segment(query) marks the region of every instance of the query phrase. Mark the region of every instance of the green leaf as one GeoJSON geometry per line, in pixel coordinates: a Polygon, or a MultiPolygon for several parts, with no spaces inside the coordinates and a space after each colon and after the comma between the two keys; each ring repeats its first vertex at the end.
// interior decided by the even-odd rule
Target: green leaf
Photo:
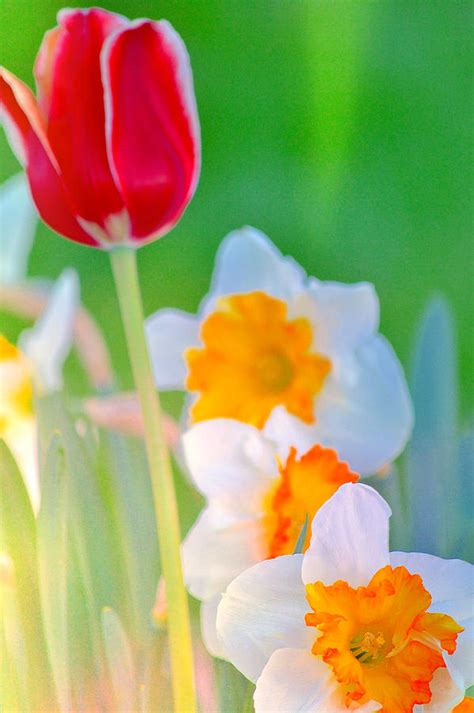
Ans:
{"type": "Polygon", "coordinates": [[[45,648],[37,573],[37,539],[36,524],[28,494],[23,479],[14,459],[4,442],[0,440],[0,551],[4,551],[12,560],[14,573],[15,587],[14,607],[10,609],[10,615],[14,617],[10,622],[5,614],[4,626],[17,629],[25,646],[21,656],[11,662],[20,678],[27,681],[27,688],[32,709],[44,710],[51,704],[52,686],[48,662],[44,655],[45,648]]]}
{"type": "Polygon", "coordinates": [[[60,710],[65,712],[71,710],[71,699],[68,636],[68,521],[69,517],[68,498],[68,483],[66,470],[64,449],[60,435],[55,435],[50,445],[42,471],[42,487],[41,504],[38,519],[38,563],[41,599],[48,653],[51,663],[60,710]]]}
{"type": "Polygon", "coordinates": [[[409,514],[412,549],[438,555],[448,555],[457,539],[457,512],[461,499],[457,467],[457,412],[458,402],[454,326],[449,306],[443,298],[435,298],[429,303],[416,336],[411,381],[415,412],[415,425],[411,442],[408,448],[405,461],[408,497],[410,502],[409,514]]]}
{"type": "Polygon", "coordinates": [[[107,607],[102,610],[101,618],[107,664],[114,694],[116,705],[115,710],[125,712],[136,710],[137,706],[136,698],[137,688],[132,652],[125,632],[119,618],[113,609],[107,607]]]}
{"type": "Polygon", "coordinates": [[[299,535],[294,549],[293,554],[303,554],[309,523],[308,513],[306,514],[304,523],[301,530],[299,535]]]}

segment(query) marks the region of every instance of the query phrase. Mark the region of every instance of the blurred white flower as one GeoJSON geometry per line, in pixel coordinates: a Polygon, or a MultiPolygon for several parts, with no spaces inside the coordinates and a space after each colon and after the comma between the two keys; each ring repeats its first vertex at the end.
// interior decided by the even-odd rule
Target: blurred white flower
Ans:
{"type": "Polygon", "coordinates": [[[413,420],[411,403],[402,369],[390,345],[378,332],[379,304],[373,286],[367,283],[347,285],[308,278],[302,268],[290,258],[282,256],[266,236],[251,227],[229,234],[219,249],[210,290],[196,316],[173,309],[162,309],[147,319],[146,326],[157,386],[162,389],[185,389],[196,394],[188,402],[192,422],[221,417],[235,418],[261,428],[277,406],[276,417],[285,408],[293,417],[293,430],[304,429],[308,444],[318,443],[335,448],[340,456],[359,472],[369,474],[391,462],[403,449],[411,431],[413,420]]]}
{"type": "Polygon", "coordinates": [[[33,392],[40,395],[62,389],[62,369],[72,343],[74,322],[79,302],[79,284],[76,272],[70,268],[63,272],[54,285],[49,297],[46,309],[32,328],[22,333],[17,347],[0,334],[0,437],[4,439],[12,452],[22,473],[34,510],[38,511],[40,496],[37,450],[37,431],[33,403],[33,392]]]}
{"type": "Polygon", "coordinates": [[[314,517],[311,544],[305,555],[284,556],[255,565],[236,578],[227,589],[218,608],[217,629],[227,656],[241,672],[257,684],[254,699],[256,713],[282,713],[323,711],[327,713],[345,713],[349,710],[400,713],[418,712],[447,713],[463,699],[465,689],[473,684],[473,566],[460,560],[449,560],[418,553],[388,552],[389,506],[373,489],[361,484],[344,484],[314,517]]]}
{"type": "Polygon", "coordinates": [[[19,173],[12,177],[0,186],[0,252],[1,256],[0,267],[0,284],[20,282],[25,278],[27,271],[27,263],[38,221],[36,211],[30,197],[28,186],[24,173],[19,173]]]}

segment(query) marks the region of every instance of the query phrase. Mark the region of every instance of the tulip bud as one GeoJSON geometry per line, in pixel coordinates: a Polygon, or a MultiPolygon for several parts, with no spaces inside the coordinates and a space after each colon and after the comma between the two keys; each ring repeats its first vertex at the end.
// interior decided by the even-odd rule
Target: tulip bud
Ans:
{"type": "Polygon", "coordinates": [[[62,10],[58,16],[58,26],[45,34],[34,68],[37,90],[36,98],[27,86],[4,68],[0,68],[0,111],[12,146],[26,170],[32,197],[43,220],[57,232],[74,241],[105,249],[121,244],[136,246],[162,236],[177,223],[195,191],[200,169],[200,136],[189,57],[182,40],[168,22],[133,21],[94,7],[86,10],[62,10]]]}

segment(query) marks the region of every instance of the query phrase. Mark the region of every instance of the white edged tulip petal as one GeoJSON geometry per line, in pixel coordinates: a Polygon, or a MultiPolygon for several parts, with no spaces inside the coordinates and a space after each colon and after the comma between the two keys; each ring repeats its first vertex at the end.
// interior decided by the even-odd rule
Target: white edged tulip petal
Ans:
{"type": "Polygon", "coordinates": [[[367,585],[374,573],[390,562],[388,549],[390,508],[383,498],[371,487],[358,483],[344,485],[319,509],[312,523],[312,535],[310,545],[304,556],[302,575],[304,583],[321,581],[328,586],[338,580],[347,581],[351,587],[355,587],[367,585]]]}
{"type": "Polygon", "coordinates": [[[222,242],[216,257],[216,263],[210,290],[205,303],[209,308],[217,296],[238,293],[245,293],[255,291],[263,291],[274,297],[285,300],[303,288],[306,277],[304,270],[290,257],[284,257],[264,234],[252,227],[245,227],[229,234],[222,242]]]}
{"type": "Polygon", "coordinates": [[[0,186],[0,252],[1,256],[0,267],[0,284],[20,281],[26,276],[28,259],[37,225],[37,214],[30,196],[26,179],[23,173],[18,173],[0,186]]]}
{"type": "Polygon", "coordinates": [[[63,379],[62,372],[64,363],[72,346],[74,324],[79,304],[79,280],[76,271],[69,268],[63,271],[53,286],[45,310],[32,328],[23,332],[20,338],[20,347],[29,358],[33,366],[34,378],[38,389],[43,392],[50,392],[62,389],[63,379]]]}
{"type": "Polygon", "coordinates": [[[213,656],[219,658],[225,658],[225,653],[223,645],[217,635],[216,624],[217,610],[222,596],[219,592],[219,594],[206,601],[202,602],[200,611],[201,635],[205,646],[208,652],[213,656]]]}
{"type": "Polygon", "coordinates": [[[314,327],[314,338],[313,349],[330,357],[352,350],[377,331],[379,322],[379,302],[373,285],[369,283],[344,284],[335,282],[321,282],[313,278],[310,282],[309,289],[294,298],[289,307],[289,313],[293,316],[303,316],[308,318],[314,327]]]}
{"type": "Polygon", "coordinates": [[[201,514],[186,537],[181,547],[184,575],[187,586],[193,596],[205,600],[223,592],[229,583],[240,573],[262,559],[262,552],[259,546],[260,526],[256,520],[232,521],[226,518],[226,514],[216,508],[206,508],[201,514]]]}
{"type": "Polygon", "coordinates": [[[413,421],[412,406],[403,372],[395,354],[387,341],[380,335],[376,335],[361,344],[353,353],[333,362],[333,369],[328,376],[321,392],[316,398],[316,423],[313,430],[314,441],[336,449],[341,459],[348,462],[353,469],[362,474],[371,474],[397,457],[403,448],[411,432],[413,421]]]}
{"type": "Polygon", "coordinates": [[[283,646],[309,650],[314,640],[315,632],[305,625],[305,615],[309,609],[301,576],[302,555],[289,555],[261,562],[239,575],[228,587],[218,607],[217,622],[217,633],[223,644],[227,658],[248,678],[253,681],[257,680],[272,653],[283,646]]]}
{"type": "Polygon", "coordinates": [[[208,498],[231,498],[232,509],[239,510],[239,501],[244,512],[252,512],[251,501],[262,489],[267,489],[272,479],[278,475],[278,466],[274,449],[269,441],[255,427],[230,419],[211,419],[194,425],[182,436],[182,448],[187,467],[198,489],[208,498]]]}
{"type": "Polygon", "coordinates": [[[145,331],[156,384],[158,388],[166,390],[183,389],[187,371],[184,355],[186,348],[199,345],[199,318],[194,315],[175,309],[162,309],[148,317],[145,321],[145,331]]]}

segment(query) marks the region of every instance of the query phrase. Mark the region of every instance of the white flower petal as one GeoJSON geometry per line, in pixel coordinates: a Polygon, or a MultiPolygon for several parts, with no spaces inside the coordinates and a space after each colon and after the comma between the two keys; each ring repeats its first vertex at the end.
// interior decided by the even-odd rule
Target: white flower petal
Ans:
{"type": "MultiPolygon", "coordinates": [[[[316,713],[347,713],[348,709],[344,701],[344,696],[329,666],[306,650],[290,648],[283,648],[274,652],[258,680],[254,697],[255,713],[316,713]]],[[[372,713],[382,708],[379,703],[372,701],[356,707],[359,713],[372,713]]]]}
{"type": "Polygon", "coordinates": [[[415,705],[413,709],[413,713],[452,713],[452,709],[464,698],[464,689],[460,689],[450,675],[446,668],[436,670],[430,684],[430,688],[432,693],[432,699],[430,703],[425,705],[415,705]]]}
{"type": "Polygon", "coordinates": [[[231,508],[237,512],[241,511],[248,513],[260,508],[262,490],[268,489],[273,478],[278,475],[278,466],[275,452],[270,442],[253,426],[229,419],[213,419],[193,425],[182,437],[182,448],[187,467],[198,489],[210,499],[220,498],[228,500],[231,508]]]}
{"type": "Polygon", "coordinates": [[[305,454],[316,442],[314,436],[314,426],[305,423],[295,416],[289,413],[284,406],[277,406],[271,413],[265,424],[263,432],[266,438],[272,442],[279,457],[283,460],[285,460],[291,447],[295,447],[299,454],[305,454]]]}
{"type": "Polygon", "coordinates": [[[15,419],[8,427],[3,437],[14,457],[22,476],[29,495],[34,513],[37,514],[39,510],[40,498],[40,485],[37,446],[37,423],[35,417],[31,416],[23,419],[15,419]]]}
{"type": "Polygon", "coordinates": [[[222,642],[218,639],[216,627],[217,609],[222,597],[220,593],[209,600],[202,602],[200,611],[201,629],[201,635],[204,643],[209,653],[213,656],[219,658],[225,658],[224,648],[222,642]]]}
{"type": "Polygon", "coordinates": [[[341,705],[335,706],[329,701],[337,684],[329,666],[315,656],[308,650],[304,650],[292,648],[280,648],[273,653],[258,679],[254,697],[255,713],[314,713],[314,711],[324,711],[324,713],[347,713],[347,708],[341,705]]]}
{"type": "Polygon", "coordinates": [[[216,508],[206,508],[201,514],[182,544],[182,554],[184,577],[189,590],[197,598],[205,600],[223,592],[226,587],[236,576],[262,559],[263,554],[260,545],[261,530],[258,521],[252,520],[230,521],[225,513],[216,508]]]}
{"type": "Polygon", "coordinates": [[[74,324],[79,302],[79,280],[76,271],[69,268],[64,270],[53,286],[45,310],[32,329],[24,331],[20,337],[20,347],[27,355],[33,364],[34,378],[40,391],[50,392],[61,389],[63,383],[62,368],[72,346],[74,324]]]}
{"type": "Polygon", "coordinates": [[[0,253],[1,257],[0,266],[0,284],[20,281],[26,276],[28,259],[37,225],[37,215],[29,193],[27,181],[23,172],[13,176],[0,187],[0,253]]]}
{"type": "Polygon", "coordinates": [[[449,671],[459,687],[463,689],[468,687],[474,683],[473,667],[474,655],[474,565],[461,560],[448,560],[427,554],[415,553],[391,552],[390,561],[393,567],[404,566],[413,574],[417,573],[421,576],[425,587],[430,593],[432,597],[431,612],[445,613],[453,617],[465,630],[458,635],[456,651],[453,655],[445,655],[445,660],[449,671]]]}
{"type": "Polygon", "coordinates": [[[313,433],[314,441],[336,449],[341,459],[348,462],[353,469],[364,474],[371,474],[396,458],[403,449],[411,432],[413,421],[412,406],[402,369],[390,345],[381,335],[376,335],[363,343],[352,355],[346,356],[338,362],[333,362],[333,368],[315,402],[316,422],[313,433]]]}
{"type": "Polygon", "coordinates": [[[374,489],[362,484],[344,484],[320,509],[313,520],[311,543],[304,557],[302,573],[304,583],[319,581],[329,585],[338,580],[344,580],[354,587],[367,585],[374,573],[389,562],[388,542],[390,509],[388,505],[374,489]]]}
{"type": "MultiPolygon", "coordinates": [[[[390,552],[390,562],[393,567],[402,566],[406,567],[411,574],[418,574],[422,577],[425,588],[430,592],[433,600],[430,611],[445,611],[439,608],[445,603],[458,600],[463,602],[470,598],[474,597],[474,565],[459,559],[445,559],[433,555],[420,553],[390,552]]],[[[465,619],[466,615],[459,612],[460,618],[465,619]]],[[[472,608],[469,615],[473,615],[472,608]]]]}
{"type": "Polygon", "coordinates": [[[162,309],[148,317],[145,321],[145,328],[150,356],[157,387],[164,390],[183,389],[187,373],[187,367],[183,357],[186,348],[199,345],[199,320],[196,316],[174,309],[162,309]]]}
{"type": "Polygon", "coordinates": [[[259,290],[280,299],[285,300],[293,294],[302,290],[306,276],[304,271],[291,257],[283,257],[266,235],[251,227],[245,227],[229,234],[221,243],[216,258],[216,263],[211,286],[208,297],[205,302],[208,308],[214,298],[221,295],[250,292],[259,290]]]}
{"type": "Polygon", "coordinates": [[[334,282],[320,282],[312,278],[308,289],[296,296],[290,304],[289,313],[293,316],[306,316],[314,326],[314,349],[330,357],[352,350],[377,331],[379,320],[379,303],[374,287],[369,283],[345,284],[334,282]]]}
{"type": "Polygon", "coordinates": [[[227,658],[249,679],[256,681],[272,653],[283,646],[310,650],[315,634],[305,624],[305,614],[309,611],[304,586],[301,579],[302,555],[289,555],[261,562],[241,574],[229,585],[218,608],[217,621],[217,633],[223,644],[227,658]]]}

